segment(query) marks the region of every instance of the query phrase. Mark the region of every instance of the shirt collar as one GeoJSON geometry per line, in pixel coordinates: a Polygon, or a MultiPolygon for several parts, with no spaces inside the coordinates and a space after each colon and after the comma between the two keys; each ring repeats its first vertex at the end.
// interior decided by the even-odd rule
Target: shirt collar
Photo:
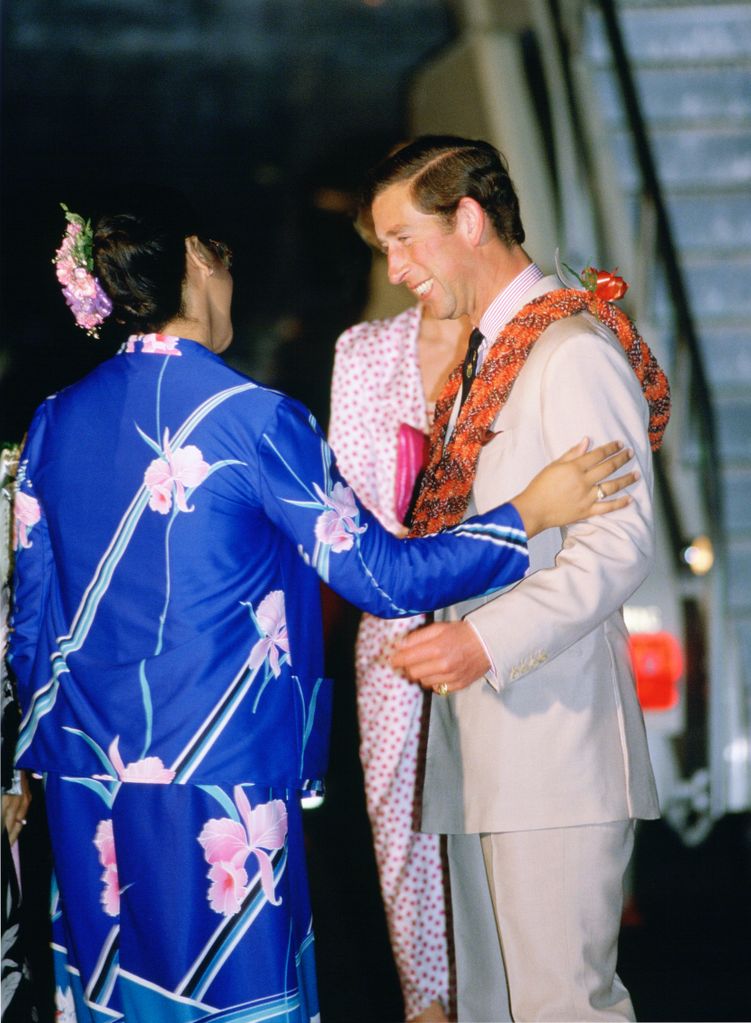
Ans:
{"type": "Polygon", "coordinates": [[[545,276],[542,271],[535,263],[531,263],[512,280],[493,300],[481,317],[479,328],[489,343],[493,343],[503,328],[518,310],[519,299],[535,284],[545,276]]]}
{"type": "Polygon", "coordinates": [[[127,353],[134,353],[139,342],[143,353],[171,356],[181,356],[180,344],[184,340],[173,335],[152,332],[147,334],[134,334],[129,336],[123,350],[127,353]]]}

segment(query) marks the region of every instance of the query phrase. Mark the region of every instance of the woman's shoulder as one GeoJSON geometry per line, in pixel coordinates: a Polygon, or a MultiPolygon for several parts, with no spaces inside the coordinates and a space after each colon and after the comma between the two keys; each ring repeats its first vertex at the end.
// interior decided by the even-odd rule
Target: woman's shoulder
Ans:
{"type": "Polygon", "coordinates": [[[228,413],[238,420],[238,428],[259,439],[280,429],[307,430],[312,429],[316,432],[320,432],[320,426],[311,410],[300,400],[267,384],[261,383],[239,374],[239,380],[245,380],[250,386],[241,390],[238,402],[227,402],[228,413]]]}
{"type": "Polygon", "coordinates": [[[337,343],[332,384],[332,402],[348,394],[355,396],[360,405],[376,395],[382,397],[393,385],[395,379],[417,372],[418,359],[417,344],[420,322],[420,309],[415,307],[388,319],[364,321],[350,328],[341,335],[337,343]]]}

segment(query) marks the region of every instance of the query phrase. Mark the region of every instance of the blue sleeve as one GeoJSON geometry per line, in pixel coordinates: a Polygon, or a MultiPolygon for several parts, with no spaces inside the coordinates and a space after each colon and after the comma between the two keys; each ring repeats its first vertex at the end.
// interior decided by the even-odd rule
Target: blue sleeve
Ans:
{"type": "Polygon", "coordinates": [[[527,539],[521,518],[510,503],[441,533],[419,539],[401,540],[388,533],[362,505],[336,468],[333,454],[311,414],[296,402],[282,400],[263,434],[259,450],[262,498],[266,514],[296,545],[302,558],[338,593],[362,609],[380,617],[393,618],[431,610],[494,591],[522,578],[528,567],[527,539]]]}
{"type": "Polygon", "coordinates": [[[13,540],[15,556],[13,588],[13,607],[9,645],[11,663],[18,686],[20,704],[24,710],[28,702],[26,696],[32,683],[32,670],[44,614],[47,586],[51,575],[50,548],[46,519],[34,483],[39,462],[46,416],[43,405],[37,412],[31,426],[19,461],[13,510],[14,521],[13,540]]]}

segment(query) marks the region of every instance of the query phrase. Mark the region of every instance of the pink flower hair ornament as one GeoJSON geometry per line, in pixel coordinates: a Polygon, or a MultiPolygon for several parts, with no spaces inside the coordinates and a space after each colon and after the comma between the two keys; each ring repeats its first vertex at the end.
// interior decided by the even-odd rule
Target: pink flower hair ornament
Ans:
{"type": "Polygon", "coordinates": [[[67,222],[66,231],[53,259],[57,278],[62,287],[63,295],[76,320],[77,325],[84,329],[90,337],[98,338],[100,325],[112,311],[112,302],[93,272],[93,233],[90,221],[69,210],[65,204],[61,203],[67,222]]]}

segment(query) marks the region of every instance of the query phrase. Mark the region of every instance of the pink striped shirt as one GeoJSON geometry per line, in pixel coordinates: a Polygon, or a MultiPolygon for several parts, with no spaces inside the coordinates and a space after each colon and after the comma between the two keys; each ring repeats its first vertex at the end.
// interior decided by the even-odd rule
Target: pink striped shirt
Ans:
{"type": "Polygon", "coordinates": [[[518,306],[519,298],[544,276],[543,272],[535,263],[531,263],[508,284],[495,298],[482,315],[479,326],[484,336],[478,355],[478,371],[489,348],[495,341],[501,331],[513,316],[518,306]]]}
{"type": "MultiPolygon", "coordinates": [[[[531,263],[510,282],[493,300],[481,317],[479,328],[484,335],[478,351],[477,373],[479,371],[490,347],[496,340],[500,332],[513,316],[518,306],[519,298],[544,276],[543,272],[535,263],[531,263]]],[[[458,394],[446,431],[446,442],[451,437],[458,417],[462,397],[458,394]]]]}

